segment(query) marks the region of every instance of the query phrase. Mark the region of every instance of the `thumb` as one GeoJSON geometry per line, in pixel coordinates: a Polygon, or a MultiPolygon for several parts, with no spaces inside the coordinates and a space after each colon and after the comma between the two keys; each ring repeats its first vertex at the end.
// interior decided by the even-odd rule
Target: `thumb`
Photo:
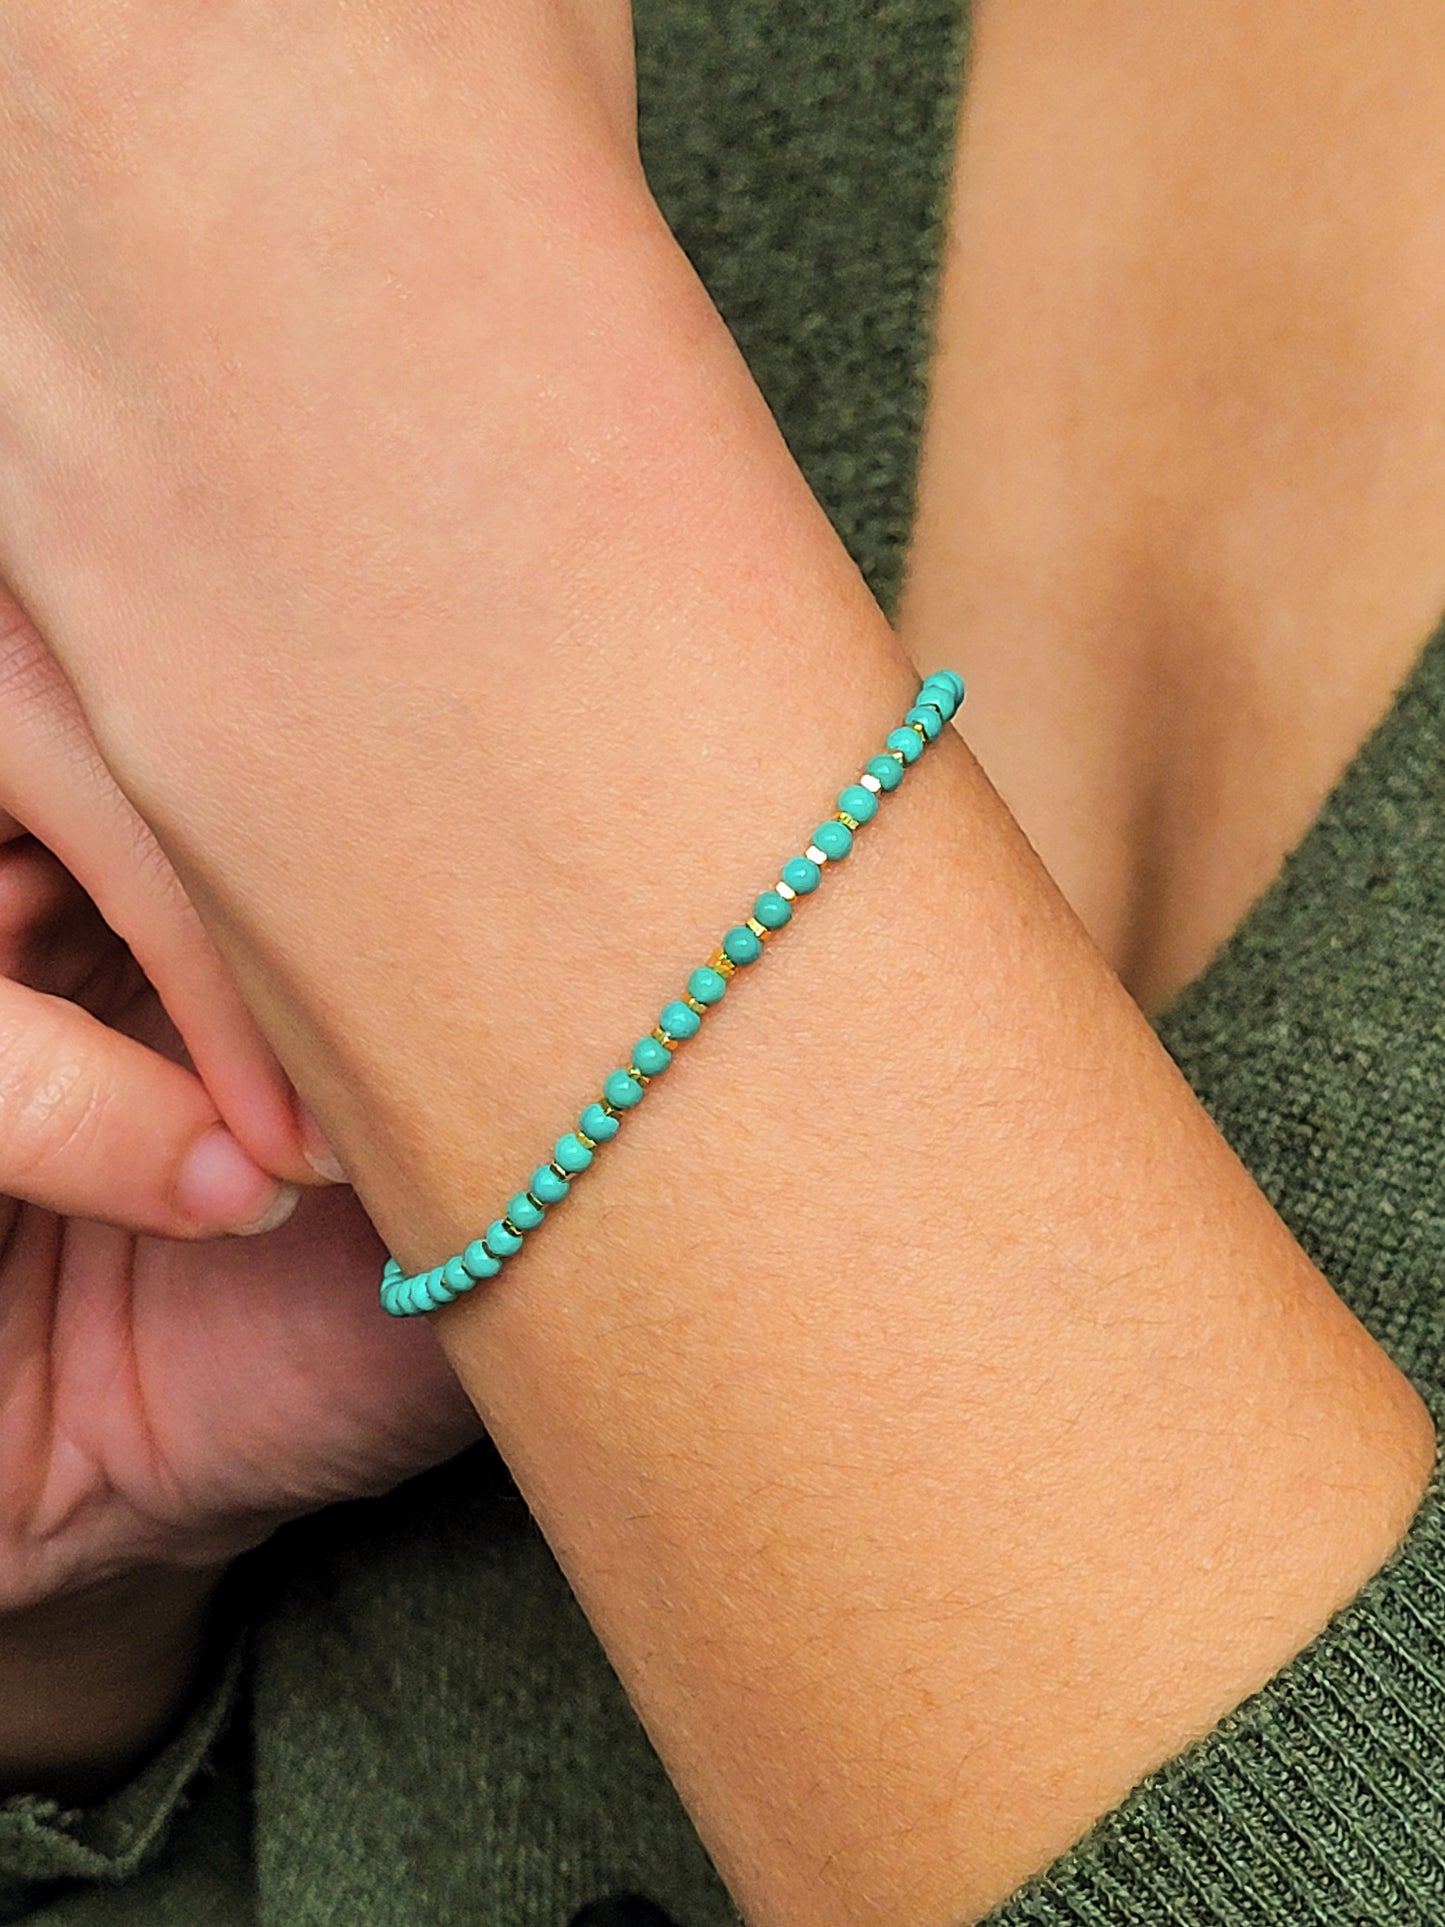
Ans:
{"type": "Polygon", "coordinates": [[[109,1221],[135,1232],[185,1239],[272,1229],[289,1217],[300,1193],[260,1169],[225,1128],[200,1083],[191,1073],[64,1000],[0,978],[0,1192],[66,1215],[109,1221]]]}

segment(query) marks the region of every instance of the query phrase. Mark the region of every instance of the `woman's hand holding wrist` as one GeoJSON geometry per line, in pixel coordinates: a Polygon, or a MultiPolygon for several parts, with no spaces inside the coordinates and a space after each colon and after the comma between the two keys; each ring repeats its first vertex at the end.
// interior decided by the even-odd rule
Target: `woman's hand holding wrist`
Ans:
{"type": "MultiPolygon", "coordinates": [[[[572,41],[510,40],[511,9],[487,10],[500,59],[442,11],[468,58],[440,60],[412,15],[373,45],[309,23],[313,101],[260,58],[250,9],[237,46],[169,49],[198,91],[145,92],[79,154],[61,138],[69,101],[0,39],[0,327],[0,502],[5,560],[79,691],[108,759],[173,854],[277,1045],[403,1259],[432,1260],[474,1234],[706,946],[814,824],[909,693],[909,666],[790,462],[724,331],[659,222],[572,41]],[[265,112],[216,96],[260,61],[265,112]],[[56,267],[32,250],[42,208],[56,267]],[[116,160],[134,125],[145,169],[116,160]],[[169,564],[142,584],[137,553],[169,564]]],[[[1215,1133],[1044,878],[959,742],[949,737],[685,1060],[502,1288],[446,1313],[436,1328],[548,1530],[740,1901],[759,1922],[937,1922],[975,1916],[1288,1659],[1383,1560],[1419,1497],[1434,1443],[1420,1402],[1309,1265],[1215,1133]]]]}

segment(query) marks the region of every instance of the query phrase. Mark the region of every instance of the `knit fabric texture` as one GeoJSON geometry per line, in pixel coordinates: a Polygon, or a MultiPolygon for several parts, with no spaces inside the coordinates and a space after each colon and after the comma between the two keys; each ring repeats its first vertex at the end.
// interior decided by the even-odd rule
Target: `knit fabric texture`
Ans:
{"type": "MultiPolygon", "coordinates": [[[[338,1507],[289,1528],[239,1567],[233,1585],[251,1629],[216,1665],[185,1728],[130,1786],[87,1813],[19,1797],[0,1808],[0,1917],[82,1927],[559,1927],[604,1895],[645,1894],[682,1927],[725,1927],[737,1917],[620,1688],[499,1461],[485,1445],[384,1499],[338,1507]]],[[[822,15],[805,0],[637,0],[643,151],[656,196],[735,334],[808,479],[886,610],[896,608],[906,556],[959,80],[967,42],[960,0],[834,0],[822,15]]],[[[1316,1263],[1441,1415],[1445,1408],[1445,1021],[1445,630],[1441,631],[1274,887],[1159,1027],[1167,1047],[1316,1263]]],[[[1289,1666],[1186,1753],[1160,1767],[1073,1849],[993,1912],[988,1927],[1337,1927],[1438,1927],[1445,1919],[1445,1491],[1440,1470],[1392,1560],[1289,1666]]]]}

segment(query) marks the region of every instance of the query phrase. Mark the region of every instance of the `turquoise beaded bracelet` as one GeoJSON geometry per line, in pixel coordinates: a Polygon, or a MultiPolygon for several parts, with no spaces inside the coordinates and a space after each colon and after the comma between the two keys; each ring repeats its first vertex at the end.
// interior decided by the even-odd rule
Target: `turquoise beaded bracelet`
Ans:
{"type": "Polygon", "coordinates": [[[598,1149],[618,1135],[623,1117],[640,1103],[651,1081],[666,1071],[676,1046],[697,1034],[708,1011],[722,1001],[730,976],[759,958],[767,941],[790,922],[795,901],[818,888],[826,864],[841,861],[851,851],[854,835],[877,814],[880,796],[898,788],[906,769],[940,733],[964,700],[964,683],[954,671],[942,670],[927,676],[900,726],[888,735],[883,753],[870,757],[858,779],[839,791],[836,812],[818,827],[807,850],[783,863],[779,882],[756,897],[751,916],[728,930],[707,962],[690,972],[684,996],[664,1006],[657,1027],[635,1044],[627,1067],[613,1070],[604,1080],[601,1097],[582,1108],[576,1127],[556,1140],[550,1159],[540,1165],[482,1237],[438,1267],[408,1276],[393,1257],[383,1269],[379,1298],[385,1311],[400,1318],[434,1310],[496,1275],[592,1162],[598,1149]]]}

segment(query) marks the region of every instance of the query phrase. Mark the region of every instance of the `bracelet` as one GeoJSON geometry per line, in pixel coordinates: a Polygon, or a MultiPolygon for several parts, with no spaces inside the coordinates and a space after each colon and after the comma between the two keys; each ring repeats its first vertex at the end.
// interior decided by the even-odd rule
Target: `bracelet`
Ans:
{"type": "Polygon", "coordinates": [[[898,788],[906,769],[940,733],[964,700],[964,683],[955,671],[941,670],[925,678],[901,725],[888,735],[884,752],[869,758],[859,778],[839,791],[835,814],[818,826],[805,852],[784,862],[779,881],[756,898],[751,915],[727,931],[707,962],[691,971],[683,997],[665,1004],[656,1027],[635,1044],[628,1066],[611,1071],[603,1082],[602,1097],[584,1106],[575,1128],[557,1139],[551,1154],[480,1238],[440,1266],[408,1276],[393,1257],[384,1266],[380,1289],[381,1307],[392,1316],[405,1317],[435,1310],[496,1275],[592,1162],[598,1149],[618,1135],[623,1117],[640,1103],[651,1081],[665,1071],[678,1044],[696,1036],[708,1011],[723,999],[731,975],[760,958],[765,944],[791,921],[793,902],[818,888],[826,864],[839,862],[850,853],[855,833],[876,816],[880,796],[898,788]]]}

